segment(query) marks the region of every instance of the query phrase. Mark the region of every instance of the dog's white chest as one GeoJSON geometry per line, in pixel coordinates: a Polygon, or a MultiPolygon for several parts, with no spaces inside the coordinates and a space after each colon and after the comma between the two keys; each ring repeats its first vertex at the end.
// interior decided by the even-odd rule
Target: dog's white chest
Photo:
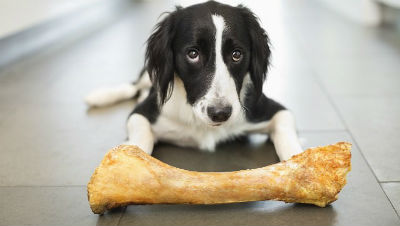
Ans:
{"type": "Polygon", "coordinates": [[[179,146],[200,148],[200,149],[212,151],[219,142],[233,138],[243,133],[245,131],[238,126],[216,127],[212,127],[205,125],[200,125],[194,122],[190,123],[176,120],[169,118],[166,116],[160,116],[157,121],[152,127],[153,131],[156,136],[157,140],[161,141],[165,141],[179,146]]]}

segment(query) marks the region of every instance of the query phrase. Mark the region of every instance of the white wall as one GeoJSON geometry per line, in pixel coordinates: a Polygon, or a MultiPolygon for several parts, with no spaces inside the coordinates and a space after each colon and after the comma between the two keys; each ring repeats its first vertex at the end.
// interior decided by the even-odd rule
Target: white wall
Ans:
{"type": "Polygon", "coordinates": [[[4,37],[27,28],[32,26],[63,15],[67,13],[80,8],[89,6],[91,4],[101,0],[0,0],[0,38],[4,37]]]}
{"type": "Polygon", "coordinates": [[[319,0],[329,7],[354,21],[367,26],[376,26],[380,24],[382,19],[381,12],[379,6],[375,0],[319,0]]]}

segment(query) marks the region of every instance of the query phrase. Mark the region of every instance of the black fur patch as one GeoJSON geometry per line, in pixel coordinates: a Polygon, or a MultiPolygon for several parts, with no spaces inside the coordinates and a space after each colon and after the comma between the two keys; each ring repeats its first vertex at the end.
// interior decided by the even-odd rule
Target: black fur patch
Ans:
{"type": "Polygon", "coordinates": [[[142,115],[149,120],[150,123],[155,123],[160,113],[160,106],[158,100],[157,93],[154,88],[151,88],[150,92],[146,99],[142,102],[137,105],[131,113],[130,115],[137,113],[142,115]]]}
{"type": "Polygon", "coordinates": [[[286,108],[277,102],[267,97],[263,93],[258,98],[258,94],[259,95],[252,85],[250,85],[247,90],[244,101],[245,110],[246,114],[246,119],[250,122],[254,123],[259,122],[270,120],[277,112],[281,110],[285,110],[286,108]]]}

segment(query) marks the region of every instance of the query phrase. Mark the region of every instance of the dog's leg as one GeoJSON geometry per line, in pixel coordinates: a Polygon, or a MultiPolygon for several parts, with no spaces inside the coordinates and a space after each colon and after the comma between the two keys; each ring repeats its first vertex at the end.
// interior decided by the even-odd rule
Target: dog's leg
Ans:
{"type": "Polygon", "coordinates": [[[273,142],[277,153],[281,161],[286,160],[293,156],[293,155],[298,154],[302,152],[302,148],[299,141],[296,130],[295,122],[293,114],[287,110],[281,110],[276,113],[272,118],[268,126],[268,131],[269,135],[273,142]]]}
{"type": "Polygon", "coordinates": [[[125,100],[131,98],[136,95],[136,94],[138,90],[136,86],[132,84],[121,84],[121,85],[113,87],[104,88],[100,88],[93,91],[88,95],[85,97],[85,101],[88,106],[93,107],[101,107],[113,104],[119,101],[125,100]]]}
{"type": "MultiPolygon", "coordinates": [[[[97,89],[93,91],[85,97],[85,101],[89,107],[101,107],[113,104],[123,100],[126,100],[132,98],[136,95],[139,90],[146,94],[151,86],[151,82],[147,72],[143,70],[143,73],[138,80],[134,83],[130,84],[128,83],[113,87],[103,88],[97,89]]],[[[142,93],[140,96],[143,97],[142,93]]],[[[143,98],[140,99],[143,100],[143,98]]]]}
{"type": "Polygon", "coordinates": [[[139,147],[144,151],[150,155],[152,153],[155,140],[155,138],[151,128],[151,125],[147,118],[146,118],[142,115],[137,113],[133,113],[128,119],[127,123],[128,137],[128,141],[124,143],[126,144],[135,145],[139,147]]]}

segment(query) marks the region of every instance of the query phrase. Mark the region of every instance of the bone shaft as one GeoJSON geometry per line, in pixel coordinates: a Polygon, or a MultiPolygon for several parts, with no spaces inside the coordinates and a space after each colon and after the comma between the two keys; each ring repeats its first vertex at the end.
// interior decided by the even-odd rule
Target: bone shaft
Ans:
{"type": "MultiPolygon", "coordinates": [[[[278,198],[280,194],[284,193],[283,189],[284,179],[276,180],[267,167],[257,169],[235,172],[213,173],[188,173],[184,170],[174,169],[166,170],[148,169],[152,174],[160,183],[152,189],[161,189],[153,199],[154,203],[189,203],[198,204],[221,203],[239,202],[259,200],[272,199],[278,198]]],[[[280,174],[277,170],[274,172],[280,174]]]]}

